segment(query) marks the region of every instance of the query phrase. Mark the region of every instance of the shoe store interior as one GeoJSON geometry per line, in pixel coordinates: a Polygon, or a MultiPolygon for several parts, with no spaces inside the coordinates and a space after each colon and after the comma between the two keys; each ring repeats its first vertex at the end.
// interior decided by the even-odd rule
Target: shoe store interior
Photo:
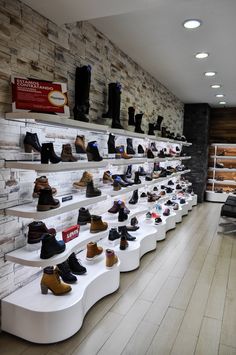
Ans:
{"type": "Polygon", "coordinates": [[[236,355],[236,79],[235,68],[236,0],[50,0],[0,0],[0,307],[0,355],[236,355]]]}

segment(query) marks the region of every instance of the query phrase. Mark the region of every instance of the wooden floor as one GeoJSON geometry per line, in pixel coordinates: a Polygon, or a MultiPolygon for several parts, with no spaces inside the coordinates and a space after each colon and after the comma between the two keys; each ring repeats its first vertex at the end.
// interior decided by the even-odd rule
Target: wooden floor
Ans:
{"type": "Polygon", "coordinates": [[[224,235],[217,232],[221,204],[205,203],[195,207],[173,231],[168,232],[166,240],[158,243],[156,251],[148,253],[142,258],[141,265],[137,271],[121,274],[121,284],[118,291],[98,302],[89,312],[80,331],[74,336],[66,341],[57,344],[47,345],[38,345],[32,344],[5,333],[0,333],[0,355],[7,355],[37,355],[46,354],[50,355],[67,354],[91,355],[95,354],[112,355],[120,354],[125,355],[163,355],[167,354],[184,355],[196,354],[200,355],[231,355],[236,354],[236,235],[224,235]]]}

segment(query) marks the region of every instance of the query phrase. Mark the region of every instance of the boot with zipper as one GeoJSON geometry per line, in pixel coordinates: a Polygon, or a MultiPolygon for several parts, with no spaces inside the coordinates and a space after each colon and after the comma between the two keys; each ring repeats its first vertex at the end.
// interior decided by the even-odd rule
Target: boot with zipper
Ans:
{"type": "Polygon", "coordinates": [[[91,67],[92,66],[88,65],[87,66],[79,67],[76,68],[75,83],[75,105],[73,110],[74,114],[74,119],[77,120],[85,122],[89,122],[89,120],[87,116],[89,113],[90,104],[89,103],[89,95],[91,79],[91,67]]]}
{"type": "Polygon", "coordinates": [[[84,135],[77,135],[76,140],[75,138],[75,143],[74,143],[75,145],[76,153],[81,154],[86,154],[85,139],[84,135]]]}
{"type": "Polygon", "coordinates": [[[46,188],[42,190],[40,190],[38,202],[37,209],[37,211],[48,211],[51,209],[59,208],[60,206],[60,202],[58,199],[54,199],[52,195],[52,189],[50,188],[46,188]]]}
{"type": "Polygon", "coordinates": [[[128,125],[133,126],[135,126],[135,108],[133,107],[129,107],[128,110],[128,117],[129,115],[128,121],[128,125]]]}
{"type": "Polygon", "coordinates": [[[71,286],[61,281],[57,270],[56,270],[51,266],[44,268],[44,272],[40,283],[41,287],[41,290],[42,294],[47,294],[49,289],[54,295],[62,295],[67,293],[71,291],[71,286]]]}
{"type": "Polygon", "coordinates": [[[155,136],[154,128],[154,124],[150,123],[149,122],[149,126],[148,135],[152,135],[155,136]]]}
{"type": "Polygon", "coordinates": [[[80,180],[81,181],[76,181],[73,183],[73,187],[78,188],[76,189],[86,188],[88,183],[93,179],[93,175],[90,173],[86,171],[84,171],[82,176],[80,180]]]}
{"type": "Polygon", "coordinates": [[[161,131],[161,124],[163,120],[163,117],[159,115],[158,116],[157,121],[154,127],[154,131],[155,130],[161,131]]]}
{"type": "Polygon", "coordinates": [[[133,147],[133,145],[132,138],[127,138],[127,148],[126,150],[127,154],[134,155],[135,155],[135,151],[133,147]]]}
{"type": "Polygon", "coordinates": [[[72,148],[70,144],[63,144],[62,147],[61,158],[62,162],[76,162],[77,160],[77,158],[73,156],[72,152],[72,148]]]}
{"type": "Polygon", "coordinates": [[[40,193],[40,190],[47,188],[50,188],[52,190],[52,194],[55,195],[57,192],[56,188],[53,188],[49,185],[48,180],[46,176],[41,176],[35,179],[37,180],[34,181],[35,187],[34,185],[33,198],[38,198],[40,193]]]}
{"type": "Polygon", "coordinates": [[[134,190],[133,194],[130,200],[129,199],[129,204],[136,204],[138,201],[138,190],[134,190]]]}
{"type": "Polygon", "coordinates": [[[41,152],[42,147],[41,146],[38,138],[37,133],[26,132],[26,134],[24,140],[24,144],[25,152],[27,153],[31,153],[33,151],[37,152],[41,152]]]}
{"type": "Polygon", "coordinates": [[[88,161],[101,161],[104,159],[100,156],[98,148],[97,143],[96,141],[92,141],[88,143],[86,150],[87,155],[88,159],[88,161]]]}
{"type": "Polygon", "coordinates": [[[61,160],[61,158],[55,154],[53,143],[44,143],[42,144],[41,155],[41,163],[44,164],[48,164],[49,162],[49,161],[54,164],[59,163],[61,160]]]}
{"type": "Polygon", "coordinates": [[[116,154],[115,140],[115,136],[114,135],[110,133],[109,136],[107,144],[108,144],[108,154],[116,154]]]}
{"type": "Polygon", "coordinates": [[[141,128],[141,124],[143,115],[143,113],[138,113],[140,114],[136,114],[135,117],[135,131],[136,133],[140,133],[144,134],[144,132],[141,128]]]}
{"type": "Polygon", "coordinates": [[[94,186],[93,180],[89,181],[91,182],[88,182],[86,190],[86,197],[89,198],[99,196],[101,195],[101,190],[95,187],[94,186]]]}

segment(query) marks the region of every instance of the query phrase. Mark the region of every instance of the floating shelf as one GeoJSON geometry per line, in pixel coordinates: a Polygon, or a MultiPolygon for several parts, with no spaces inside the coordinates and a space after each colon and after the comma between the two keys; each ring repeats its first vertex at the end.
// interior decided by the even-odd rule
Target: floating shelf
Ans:
{"type": "Polygon", "coordinates": [[[109,132],[115,135],[115,134],[129,137],[137,138],[141,139],[145,139],[146,137],[146,135],[141,133],[138,133],[127,130],[121,129],[117,129],[109,128],[109,132]]]}
{"type": "Polygon", "coordinates": [[[111,159],[110,158],[109,163],[114,166],[126,165],[141,164],[145,164],[143,163],[147,162],[147,158],[131,158],[129,159],[111,159]]]}
{"type": "Polygon", "coordinates": [[[211,155],[210,158],[213,159],[222,160],[220,159],[228,160],[226,159],[231,160],[236,159],[236,156],[217,156],[211,155]]]}
{"type": "Polygon", "coordinates": [[[150,135],[146,135],[147,139],[155,141],[157,141],[176,144],[180,144],[186,146],[190,146],[193,144],[191,143],[187,143],[189,142],[175,140],[163,137],[158,137],[150,135]]]}
{"type": "Polygon", "coordinates": [[[147,185],[144,183],[140,183],[142,184],[135,184],[131,186],[125,187],[118,191],[114,191],[112,188],[110,191],[106,191],[106,194],[112,196],[112,197],[121,195],[126,194],[130,192],[134,192],[133,191],[144,187],[147,185]]]}
{"type": "Polygon", "coordinates": [[[211,167],[207,169],[210,171],[212,171],[221,172],[219,171],[224,172],[236,172],[236,168],[213,168],[211,167]]]}
{"type": "Polygon", "coordinates": [[[37,205],[36,202],[25,204],[20,205],[6,209],[6,215],[19,217],[26,218],[31,218],[39,220],[45,219],[54,216],[77,209],[81,207],[86,207],[86,206],[98,203],[98,202],[106,200],[107,195],[103,195],[95,197],[90,198],[86,198],[85,196],[74,194],[72,201],[61,202],[61,197],[57,199],[59,199],[61,204],[59,208],[53,209],[46,211],[40,212],[36,210],[37,205]]]}
{"type": "Polygon", "coordinates": [[[216,186],[216,184],[223,185],[236,185],[236,181],[232,180],[222,180],[224,181],[212,179],[208,179],[209,184],[210,183],[214,183],[216,186]]]}

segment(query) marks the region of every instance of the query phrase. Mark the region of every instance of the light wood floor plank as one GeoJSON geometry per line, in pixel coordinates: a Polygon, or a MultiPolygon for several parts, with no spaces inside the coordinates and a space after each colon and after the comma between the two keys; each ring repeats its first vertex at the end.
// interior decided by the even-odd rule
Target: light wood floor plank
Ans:
{"type": "Polygon", "coordinates": [[[234,290],[227,290],[225,306],[223,321],[222,327],[221,338],[220,342],[225,345],[236,348],[236,291],[234,290]]]}
{"type": "Polygon", "coordinates": [[[195,355],[217,355],[219,346],[221,329],[221,321],[211,318],[204,317],[203,320],[201,328],[199,337],[196,348],[195,355]]]}
{"type": "Polygon", "coordinates": [[[219,354],[220,355],[236,355],[236,348],[229,347],[225,345],[221,344],[220,343],[219,354]]]}

